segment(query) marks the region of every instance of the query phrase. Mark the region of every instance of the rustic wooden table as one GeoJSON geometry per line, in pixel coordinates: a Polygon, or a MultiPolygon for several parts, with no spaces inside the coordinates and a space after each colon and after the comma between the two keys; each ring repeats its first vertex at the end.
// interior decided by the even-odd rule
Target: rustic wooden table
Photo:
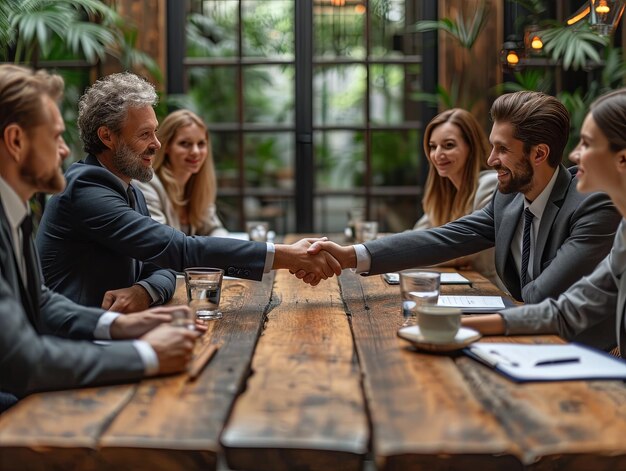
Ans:
{"type": "MultiPolygon", "coordinates": [[[[608,470],[626,469],[626,385],[617,381],[569,382],[515,384],[463,355],[437,355],[417,352],[395,336],[401,323],[399,287],[387,285],[380,276],[363,277],[347,272],[312,289],[285,271],[267,275],[261,283],[226,279],[222,296],[223,319],[212,323],[198,348],[214,343],[220,344],[219,352],[193,383],[184,375],[152,379],[134,384],[31,395],[0,418],[0,470],[138,469],[155,470],[214,470],[219,460],[233,470],[357,470],[367,466],[383,470],[529,469],[608,470]]],[[[463,273],[473,281],[472,286],[443,286],[442,293],[499,294],[497,289],[476,273],[463,273]]],[[[496,338],[516,342],[559,342],[555,336],[496,338]]],[[[173,302],[185,302],[182,289],[173,302]]]]}

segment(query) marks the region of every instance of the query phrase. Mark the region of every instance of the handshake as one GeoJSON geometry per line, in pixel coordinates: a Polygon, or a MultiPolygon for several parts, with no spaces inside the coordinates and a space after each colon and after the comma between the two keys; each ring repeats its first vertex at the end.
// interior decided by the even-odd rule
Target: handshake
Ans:
{"type": "Polygon", "coordinates": [[[303,239],[291,245],[279,244],[275,246],[276,252],[272,269],[287,269],[299,279],[313,286],[317,285],[321,281],[340,274],[343,269],[356,268],[356,254],[353,246],[341,246],[324,238],[303,239]]]}

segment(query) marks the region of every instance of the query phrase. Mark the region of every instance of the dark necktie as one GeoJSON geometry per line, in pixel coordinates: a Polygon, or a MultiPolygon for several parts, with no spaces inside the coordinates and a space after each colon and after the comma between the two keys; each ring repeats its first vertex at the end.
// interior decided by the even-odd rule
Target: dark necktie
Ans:
{"type": "Polygon", "coordinates": [[[135,196],[133,187],[129,184],[127,190],[127,194],[129,202],[131,208],[135,210],[136,208],[136,198],[135,196]]]}
{"type": "Polygon", "coordinates": [[[32,220],[29,214],[23,220],[20,227],[22,233],[23,255],[25,263],[26,273],[26,290],[30,299],[34,306],[38,306],[38,290],[37,263],[33,249],[33,245],[31,239],[33,228],[32,220]]]}
{"type": "Polygon", "coordinates": [[[524,212],[524,220],[523,237],[522,252],[521,275],[520,277],[522,289],[527,283],[527,277],[530,254],[531,246],[530,248],[531,242],[530,235],[531,231],[531,227],[534,216],[530,209],[526,208],[524,212]]]}

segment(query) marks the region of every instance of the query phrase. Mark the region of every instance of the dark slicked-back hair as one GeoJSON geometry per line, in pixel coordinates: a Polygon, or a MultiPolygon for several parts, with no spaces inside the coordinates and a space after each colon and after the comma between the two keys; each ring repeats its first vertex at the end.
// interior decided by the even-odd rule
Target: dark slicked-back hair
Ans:
{"type": "Polygon", "coordinates": [[[569,113],[563,104],[555,97],[539,92],[522,91],[503,95],[496,99],[491,108],[491,117],[494,122],[508,122],[513,126],[515,138],[523,142],[525,154],[529,152],[531,147],[542,143],[548,145],[550,151],[548,162],[551,167],[556,168],[561,162],[563,153],[569,137],[570,121],[569,113]]]}

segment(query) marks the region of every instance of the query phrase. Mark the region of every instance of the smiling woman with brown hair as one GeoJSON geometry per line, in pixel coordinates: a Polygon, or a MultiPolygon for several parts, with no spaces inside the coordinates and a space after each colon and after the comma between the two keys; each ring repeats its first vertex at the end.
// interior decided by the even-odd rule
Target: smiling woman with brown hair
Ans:
{"type": "MultiPolygon", "coordinates": [[[[424,214],[414,226],[414,230],[421,230],[442,225],[486,206],[497,186],[497,173],[489,169],[487,163],[490,147],[487,137],[472,114],[462,109],[454,108],[441,113],[431,120],[424,133],[423,147],[430,165],[423,201],[424,214]]],[[[479,272],[492,281],[503,287],[496,274],[494,260],[494,249],[489,249],[473,255],[456,259],[444,264],[448,266],[467,266],[479,272]]]]}

